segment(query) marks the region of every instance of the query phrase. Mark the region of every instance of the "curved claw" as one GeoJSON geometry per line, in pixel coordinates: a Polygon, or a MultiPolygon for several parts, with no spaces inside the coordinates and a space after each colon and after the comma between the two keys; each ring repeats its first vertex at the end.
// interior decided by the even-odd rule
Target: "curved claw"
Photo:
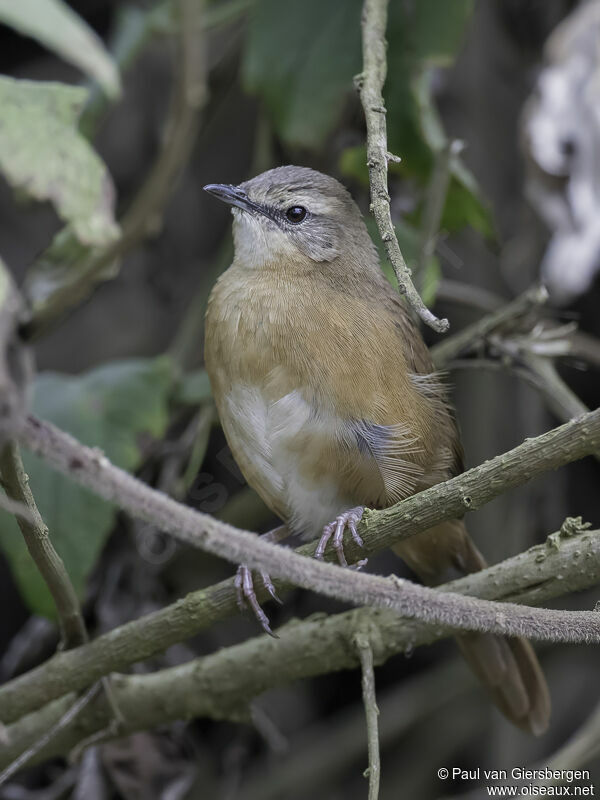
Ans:
{"type": "Polygon", "coordinates": [[[346,527],[349,529],[353,539],[361,548],[364,544],[357,531],[357,526],[361,519],[364,512],[364,507],[357,507],[349,510],[338,516],[334,522],[328,524],[323,528],[323,532],[315,551],[315,558],[319,559],[323,559],[326,547],[331,538],[333,539],[332,543],[337,554],[340,565],[344,567],[348,566],[344,551],[343,542],[343,538],[346,527]]]}
{"type": "MultiPolygon", "coordinates": [[[[234,581],[236,591],[238,607],[243,612],[249,605],[264,631],[274,638],[280,638],[271,629],[269,620],[262,608],[256,596],[252,574],[251,570],[244,564],[238,567],[234,581]]],[[[269,593],[277,602],[282,603],[277,595],[273,584],[268,573],[261,571],[261,577],[266,588],[269,593]]]]}
{"type": "Polygon", "coordinates": [[[263,584],[265,588],[273,600],[279,604],[279,605],[283,605],[283,602],[277,594],[275,587],[271,579],[269,574],[265,571],[261,569],[260,573],[263,584]]]}
{"type": "Polygon", "coordinates": [[[357,525],[362,517],[362,509],[359,517],[355,514],[351,516],[348,520],[348,527],[351,532],[352,537],[356,543],[359,547],[363,547],[364,543],[357,531],[357,525]]]}

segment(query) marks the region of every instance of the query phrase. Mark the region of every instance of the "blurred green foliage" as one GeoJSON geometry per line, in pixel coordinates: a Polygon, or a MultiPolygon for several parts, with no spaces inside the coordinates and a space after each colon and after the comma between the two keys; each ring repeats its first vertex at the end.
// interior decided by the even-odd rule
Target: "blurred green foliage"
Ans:
{"type": "MultiPolygon", "coordinates": [[[[139,467],[144,455],[144,438],[160,439],[164,434],[168,423],[168,399],[173,379],[170,361],[164,356],[154,359],[125,360],[111,363],[74,377],[53,373],[42,373],[37,376],[34,387],[33,412],[75,436],[79,441],[97,448],[119,467],[131,471],[139,467]]],[[[58,473],[34,456],[24,452],[24,463],[30,478],[31,488],[54,545],[63,560],[77,592],[82,595],[87,578],[114,523],[116,509],[89,491],[58,473]]],[[[0,547],[7,556],[15,578],[24,598],[33,612],[54,616],[53,602],[44,582],[29,555],[13,516],[0,511],[0,547]]]]}
{"type": "Polygon", "coordinates": [[[261,0],[255,4],[249,25],[243,64],[243,78],[248,89],[259,94],[264,101],[277,134],[289,145],[316,148],[320,147],[337,122],[352,86],[352,77],[361,69],[360,24],[361,0],[325,3],[321,0],[305,0],[301,3],[283,3],[279,0],[261,0]]]}
{"type": "Polygon", "coordinates": [[[388,77],[383,91],[388,112],[387,116],[389,149],[402,157],[402,171],[426,180],[432,167],[433,149],[442,145],[442,141],[435,142],[427,130],[430,116],[433,110],[431,96],[425,104],[419,94],[419,78],[423,71],[434,66],[448,66],[452,61],[461,42],[473,8],[473,0],[445,0],[444,4],[433,0],[421,0],[412,3],[400,2],[390,2],[388,28],[388,77]]]}
{"type": "Polygon", "coordinates": [[[190,372],[186,375],[182,376],[176,387],[174,394],[174,399],[180,403],[199,407],[207,402],[211,399],[211,389],[208,375],[204,369],[199,369],[190,372]]]}

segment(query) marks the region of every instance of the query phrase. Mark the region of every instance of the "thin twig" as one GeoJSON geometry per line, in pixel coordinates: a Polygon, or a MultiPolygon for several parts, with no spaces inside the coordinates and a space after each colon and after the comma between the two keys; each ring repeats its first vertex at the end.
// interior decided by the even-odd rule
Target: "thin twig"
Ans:
{"type": "Polygon", "coordinates": [[[70,706],[50,728],[40,732],[39,737],[0,773],[0,785],[6,782],[18,771],[31,761],[74,721],[83,710],[98,694],[100,687],[100,683],[96,683],[70,706]]]}
{"type": "Polygon", "coordinates": [[[410,272],[402,255],[391,218],[388,185],[388,161],[392,159],[387,146],[386,113],[382,92],[387,70],[385,32],[386,34],[388,0],[365,0],[363,8],[362,29],[363,72],[356,80],[365,116],[367,132],[367,163],[369,171],[372,211],[389,260],[395,272],[400,293],[405,295],[409,303],[419,316],[428,326],[441,333],[449,329],[448,319],[438,319],[424,304],[413,284],[410,272]]]}
{"type": "Polygon", "coordinates": [[[447,367],[452,370],[461,369],[485,369],[496,372],[507,372],[516,376],[540,392],[552,412],[563,422],[573,419],[589,410],[577,396],[567,386],[551,363],[547,365],[553,369],[539,368],[531,369],[527,366],[516,362],[507,362],[489,358],[454,359],[447,367]]]}
{"type": "MultiPolygon", "coordinates": [[[[75,648],[88,642],[88,635],[78,598],[67,571],[61,558],[55,549],[49,536],[49,532],[37,507],[21,457],[17,444],[9,441],[0,455],[0,464],[1,482],[8,496],[26,507],[29,514],[29,519],[22,515],[17,515],[16,520],[31,556],[47,586],[55,604],[61,637],[61,644],[63,651],[75,648]]],[[[121,727],[123,719],[113,694],[109,676],[103,676],[98,684],[104,689],[108,705],[112,712],[111,731],[114,735],[121,727]]],[[[41,742],[34,745],[31,750],[31,758],[48,740],[43,736],[41,742]]],[[[13,773],[8,771],[7,778],[13,773]]],[[[57,730],[63,728],[61,723],[57,730]]],[[[19,760],[19,768],[23,763],[19,760]]],[[[64,724],[68,724],[69,718],[64,724]]]]}
{"type": "Polygon", "coordinates": [[[107,267],[158,228],[166,203],[187,161],[196,138],[201,111],[206,98],[205,51],[202,29],[203,1],[199,0],[179,0],[181,14],[180,31],[177,52],[179,58],[178,74],[165,127],[164,141],[154,165],[121,222],[122,235],[119,240],[107,248],[93,254],[75,271],[76,277],[59,287],[35,313],[26,327],[27,338],[35,338],[58,318],[85,299],[91,293],[107,267]]]}
{"type": "MultiPolygon", "coordinates": [[[[364,708],[355,704],[345,706],[337,713],[315,723],[294,739],[294,746],[284,759],[278,759],[270,764],[268,785],[264,778],[264,770],[260,767],[246,775],[240,800],[279,800],[294,793],[298,797],[310,797],[324,794],[324,787],[330,785],[355,765],[364,752],[364,708]]],[[[459,700],[464,704],[469,691],[474,694],[474,680],[457,658],[448,664],[447,659],[428,670],[415,673],[400,683],[379,693],[379,737],[382,750],[391,745],[397,746],[400,739],[417,724],[437,713],[448,715],[449,706],[459,700]]]]}
{"type": "Polygon", "coordinates": [[[508,363],[490,358],[454,359],[447,367],[451,370],[479,370],[483,369],[495,372],[506,372],[520,379],[539,392],[558,418],[566,422],[574,417],[566,412],[565,408],[558,404],[556,397],[551,394],[551,387],[540,380],[534,373],[523,366],[516,363],[508,363]]]}
{"type": "Polygon", "coordinates": [[[364,632],[359,632],[354,636],[354,641],[359,657],[361,667],[362,685],[362,692],[367,731],[368,753],[369,766],[365,773],[369,780],[368,800],[378,800],[380,779],[380,760],[378,722],[379,711],[376,699],[373,652],[368,636],[364,632]]]}
{"type": "MultiPolygon", "coordinates": [[[[436,299],[464,305],[489,313],[497,310],[506,304],[506,300],[490,291],[458,281],[443,278],[439,281],[436,291],[436,299]]],[[[551,354],[559,358],[578,359],[586,365],[596,368],[600,368],[600,340],[589,334],[578,330],[574,330],[565,334],[562,343],[563,347],[558,351],[551,354]]],[[[560,327],[550,320],[546,324],[547,329],[551,330],[560,327]]]]}
{"type": "Polygon", "coordinates": [[[53,598],[57,612],[63,648],[68,649],[85,643],[88,639],[77,595],[62,560],[56,551],[48,535],[48,529],[43,520],[35,502],[17,445],[13,442],[6,444],[0,456],[1,482],[9,498],[28,509],[28,518],[20,514],[15,517],[29,551],[53,598]]]}
{"type": "Polygon", "coordinates": [[[588,412],[589,408],[580,399],[568,386],[559,374],[552,360],[544,357],[525,353],[518,358],[532,374],[544,387],[544,393],[547,398],[550,407],[559,419],[566,421],[577,417],[588,412]]]}
{"type": "MultiPolygon", "coordinates": [[[[369,630],[375,664],[382,664],[393,655],[427,644],[452,634],[450,629],[400,617],[393,609],[361,608],[332,616],[300,622],[296,620],[279,629],[280,639],[263,635],[182,665],[147,675],[115,676],[113,684],[126,721],[121,735],[147,729],[179,719],[205,717],[247,720],[248,702],[266,690],[315,675],[356,668],[358,660],[356,649],[347,645],[357,631],[369,630]]],[[[492,567],[440,587],[440,591],[467,593],[483,598],[500,598],[510,602],[544,604],[561,595],[597,584],[600,565],[600,531],[584,531],[568,537],[566,529],[564,535],[553,534],[549,541],[492,567]]],[[[72,703],[72,694],[27,715],[6,729],[10,744],[0,748],[0,764],[12,760],[54,722],[72,703]]],[[[111,713],[104,698],[99,698],[93,709],[81,716],[77,728],[54,740],[37,760],[67,753],[82,739],[106,727],[111,713]]],[[[71,688],[71,672],[67,671],[62,686],[71,688]]],[[[10,710],[3,701],[0,705],[0,717],[10,710]]],[[[61,654],[63,660],[78,651],[61,654]]],[[[28,699],[21,689],[22,700],[28,699]]]]}
{"type": "MultiPolygon", "coordinates": [[[[590,410],[571,389],[561,377],[552,360],[548,357],[538,355],[534,348],[535,340],[505,338],[500,335],[490,335],[489,340],[491,346],[500,353],[502,358],[498,362],[482,359],[474,359],[473,364],[489,367],[495,365],[500,369],[508,369],[541,392],[549,409],[560,420],[565,422],[586,413],[590,410]]],[[[458,360],[451,363],[451,367],[464,366],[465,361],[458,360]]],[[[600,454],[594,454],[598,461],[600,454]]]]}
{"type": "Polygon", "coordinates": [[[448,338],[431,348],[431,355],[437,368],[443,367],[478,342],[482,342],[491,333],[511,322],[521,318],[535,308],[545,303],[548,298],[548,291],[542,286],[533,286],[509,303],[472,324],[468,326],[458,333],[448,338]]]}
{"type": "Polygon", "coordinates": [[[577,330],[569,339],[569,355],[573,358],[577,358],[590,365],[600,369],[600,341],[595,337],[577,330]]]}
{"type": "Polygon", "coordinates": [[[442,278],[438,284],[436,294],[437,298],[444,301],[455,303],[478,309],[487,313],[495,311],[499,308],[506,304],[506,300],[500,296],[486,289],[452,279],[442,278]]]}
{"type": "MultiPolygon", "coordinates": [[[[481,367],[494,370],[508,370],[541,392],[550,410],[561,420],[566,421],[586,413],[590,410],[569,387],[558,372],[550,356],[566,356],[572,354],[572,337],[574,333],[572,325],[551,325],[539,331],[535,329],[527,336],[510,335],[506,336],[495,332],[512,320],[518,319],[539,303],[543,303],[547,297],[545,289],[533,287],[510,303],[494,311],[433,348],[431,352],[436,366],[455,368],[476,368],[481,367]],[[454,355],[481,347],[486,339],[495,355],[501,354],[497,362],[494,358],[458,359],[454,355]]],[[[460,295],[464,295],[464,287],[460,287],[460,295]]]]}
{"type": "MultiPolygon", "coordinates": [[[[8,513],[21,518],[29,523],[33,523],[35,519],[25,504],[12,499],[5,495],[2,496],[0,496],[0,509],[8,513]]],[[[2,482],[0,476],[0,485],[2,482]]]]}
{"type": "MultiPolygon", "coordinates": [[[[496,604],[444,595],[434,590],[405,581],[393,580],[342,569],[327,563],[301,557],[291,551],[272,544],[248,532],[236,529],[174,501],[115,466],[101,453],[83,445],[51,425],[29,417],[21,433],[22,442],[55,468],[133,516],[155,524],[179,540],[237,564],[244,563],[305,588],[355,604],[392,608],[402,614],[431,622],[452,625],[459,629],[484,631],[558,641],[600,641],[600,617],[592,612],[575,612],[514,608],[508,609],[496,604]]],[[[370,540],[374,527],[378,538],[398,539],[398,528],[413,535],[447,519],[457,519],[510,488],[523,483],[541,473],[600,450],[600,410],[596,410],[539,437],[528,440],[508,453],[445,482],[432,487],[392,507],[376,512],[365,512],[358,531],[370,540]]],[[[347,550],[356,557],[357,547],[347,550]]]]}

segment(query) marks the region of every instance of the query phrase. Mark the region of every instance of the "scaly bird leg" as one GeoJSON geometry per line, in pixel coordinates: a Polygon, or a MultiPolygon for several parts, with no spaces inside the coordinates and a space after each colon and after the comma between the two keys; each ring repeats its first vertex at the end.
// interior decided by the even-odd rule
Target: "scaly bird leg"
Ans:
{"type": "MultiPolygon", "coordinates": [[[[256,596],[252,572],[248,566],[241,564],[236,572],[235,584],[238,606],[243,612],[249,605],[264,631],[275,638],[278,638],[271,629],[268,617],[263,610],[256,596]]],[[[280,526],[260,536],[271,543],[277,543],[288,536],[287,526],[280,526]]],[[[274,585],[268,573],[260,569],[260,574],[263,585],[271,597],[278,603],[282,602],[276,593],[274,585]]]]}
{"type": "MultiPolygon", "coordinates": [[[[352,537],[357,544],[362,548],[363,542],[357,531],[357,526],[361,519],[365,509],[365,506],[358,506],[350,509],[336,517],[335,521],[325,526],[314,555],[318,559],[323,559],[325,550],[328,543],[333,536],[333,546],[336,551],[340,565],[346,567],[348,566],[343,547],[343,538],[346,527],[350,530],[352,537]]],[[[367,561],[359,563],[361,567],[367,561]]]]}

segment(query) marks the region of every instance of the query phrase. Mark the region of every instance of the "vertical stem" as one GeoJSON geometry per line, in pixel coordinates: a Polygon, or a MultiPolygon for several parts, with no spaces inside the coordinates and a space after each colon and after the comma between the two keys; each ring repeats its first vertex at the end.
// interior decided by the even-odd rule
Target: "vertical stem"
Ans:
{"type": "Polygon", "coordinates": [[[378,800],[379,794],[380,772],[380,762],[378,720],[379,711],[376,701],[373,655],[372,649],[367,636],[358,632],[353,639],[359,656],[362,674],[362,691],[367,727],[368,753],[369,766],[367,771],[369,780],[369,787],[368,800],[378,800]]]}
{"type": "Polygon", "coordinates": [[[388,185],[388,161],[393,158],[387,150],[386,110],[382,93],[387,71],[386,48],[386,34],[388,0],[366,0],[363,7],[362,29],[363,71],[357,80],[367,128],[367,160],[371,191],[371,209],[376,221],[380,235],[397,278],[400,293],[404,294],[412,307],[426,324],[441,333],[449,329],[448,320],[438,318],[425,306],[413,284],[410,272],[402,255],[391,219],[388,185]]]}
{"type": "Polygon", "coordinates": [[[419,253],[415,270],[418,284],[423,292],[423,279],[427,265],[435,252],[439,231],[440,223],[443,212],[450,180],[450,158],[457,150],[460,144],[455,141],[446,143],[436,154],[434,166],[427,190],[422,218],[419,253]]]}
{"type": "Polygon", "coordinates": [[[9,442],[0,455],[1,482],[9,498],[22,504],[30,511],[27,517],[17,515],[16,520],[23,535],[26,545],[52,596],[57,610],[62,642],[65,650],[85,643],[88,639],[77,596],[63,562],[54,547],[49,537],[47,528],[36,505],[21,458],[18,447],[14,442],[9,442]]]}

